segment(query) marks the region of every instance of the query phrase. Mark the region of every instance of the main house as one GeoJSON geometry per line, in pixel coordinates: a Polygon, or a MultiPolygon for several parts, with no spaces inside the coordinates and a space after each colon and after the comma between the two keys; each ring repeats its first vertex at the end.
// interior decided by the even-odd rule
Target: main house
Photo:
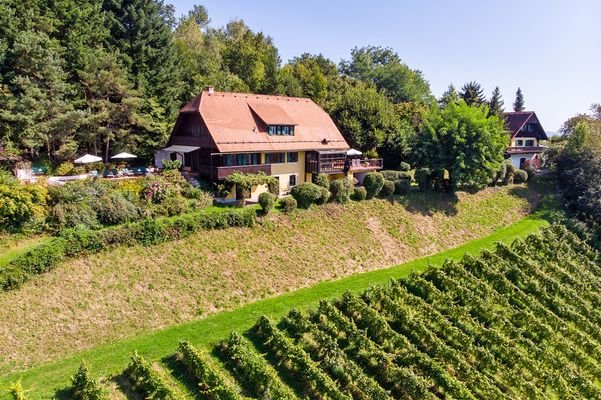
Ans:
{"type": "Polygon", "coordinates": [[[523,112],[510,112],[504,113],[505,122],[506,129],[510,132],[511,138],[510,145],[507,150],[507,156],[511,159],[513,167],[522,168],[526,165],[529,164],[538,169],[541,165],[541,155],[546,148],[540,144],[540,141],[549,140],[539,120],[534,111],[525,111],[523,112]]]}
{"type": "Polygon", "coordinates": [[[325,173],[334,178],[353,175],[361,181],[366,173],[382,168],[382,159],[362,160],[347,154],[351,149],[328,114],[310,99],[270,95],[215,92],[210,86],[181,109],[166,147],[155,154],[155,161],[159,167],[162,159],[180,160],[186,172],[212,182],[220,182],[235,171],[246,173],[264,173],[278,178],[280,183],[280,193],[286,193],[295,185],[312,180],[316,174],[325,173]]]}

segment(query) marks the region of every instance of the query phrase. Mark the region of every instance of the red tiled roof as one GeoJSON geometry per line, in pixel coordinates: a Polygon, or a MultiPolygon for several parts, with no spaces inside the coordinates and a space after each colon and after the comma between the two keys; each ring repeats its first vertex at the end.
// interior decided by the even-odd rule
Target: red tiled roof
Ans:
{"type": "Polygon", "coordinates": [[[350,149],[348,145],[328,114],[310,99],[268,95],[215,92],[204,91],[179,111],[184,112],[199,112],[211,136],[220,152],[240,152],[263,151],[350,149]],[[266,124],[295,125],[294,135],[287,136],[267,135],[266,124]]]}

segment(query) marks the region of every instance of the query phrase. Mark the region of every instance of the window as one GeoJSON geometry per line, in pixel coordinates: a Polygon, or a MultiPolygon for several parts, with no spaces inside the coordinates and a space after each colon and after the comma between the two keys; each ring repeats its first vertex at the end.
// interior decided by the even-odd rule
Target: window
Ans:
{"type": "Polygon", "coordinates": [[[294,163],[298,162],[298,152],[288,152],[287,155],[287,162],[290,163],[294,163]]]}
{"type": "Polygon", "coordinates": [[[523,146],[523,140],[516,140],[516,146],[523,146]]]}
{"type": "Polygon", "coordinates": [[[297,186],[296,185],[296,175],[289,175],[289,187],[297,186]]]}
{"type": "Polygon", "coordinates": [[[290,136],[294,135],[294,126],[290,125],[271,125],[267,127],[267,131],[269,135],[290,136]]]}
{"type": "Polygon", "coordinates": [[[525,146],[529,147],[533,147],[534,145],[534,140],[530,139],[525,141],[525,146]]]}
{"type": "Polygon", "coordinates": [[[266,156],[266,161],[265,159],[266,164],[273,164],[284,163],[285,161],[285,155],[286,153],[281,152],[279,153],[267,153],[266,156]]]}
{"type": "Polygon", "coordinates": [[[243,154],[227,154],[223,156],[223,166],[236,166],[253,165],[257,165],[261,164],[261,157],[260,153],[247,153],[243,154]]]}

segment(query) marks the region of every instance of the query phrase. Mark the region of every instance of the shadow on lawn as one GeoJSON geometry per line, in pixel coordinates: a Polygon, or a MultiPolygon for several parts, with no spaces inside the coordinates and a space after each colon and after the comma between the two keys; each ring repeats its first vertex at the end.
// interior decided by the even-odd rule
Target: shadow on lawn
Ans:
{"type": "Polygon", "coordinates": [[[433,214],[441,212],[448,216],[452,216],[456,215],[458,211],[456,206],[458,201],[458,197],[455,193],[439,192],[432,191],[424,192],[411,190],[406,196],[394,196],[389,198],[389,202],[400,204],[408,211],[412,213],[418,213],[425,216],[432,216],[433,214]]]}

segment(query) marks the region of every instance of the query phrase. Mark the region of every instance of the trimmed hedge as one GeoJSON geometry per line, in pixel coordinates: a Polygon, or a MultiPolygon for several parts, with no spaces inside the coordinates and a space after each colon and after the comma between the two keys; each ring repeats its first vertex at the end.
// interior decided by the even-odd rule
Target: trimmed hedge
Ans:
{"type": "Polygon", "coordinates": [[[330,188],[331,193],[333,200],[337,202],[342,204],[347,203],[350,199],[350,197],[353,192],[354,188],[352,182],[347,178],[342,178],[335,180],[331,183],[330,188]]]}
{"type": "Polygon", "coordinates": [[[380,171],[380,172],[383,176],[385,180],[394,181],[398,180],[405,179],[411,180],[412,178],[410,173],[405,171],[385,170],[384,171],[380,171]]]}
{"type": "MultiPolygon", "coordinates": [[[[323,200],[325,193],[322,189],[325,188],[312,183],[307,182],[299,184],[291,189],[291,195],[296,199],[299,208],[307,209],[313,204],[315,204],[323,200]]],[[[329,191],[328,194],[329,197],[329,191]]]]}
{"type": "Polygon", "coordinates": [[[119,245],[131,245],[140,244],[147,246],[178,239],[186,237],[199,230],[222,229],[229,227],[252,227],[256,222],[256,213],[254,209],[229,209],[223,212],[209,213],[198,212],[167,218],[151,219],[100,230],[80,229],[76,228],[64,231],[60,237],[56,237],[26,252],[11,262],[4,268],[0,270],[0,292],[16,288],[28,280],[30,276],[43,273],[52,269],[66,257],[72,257],[82,254],[95,253],[119,245]]]}
{"type": "Polygon", "coordinates": [[[276,198],[276,196],[269,192],[265,192],[260,194],[258,198],[258,202],[261,207],[261,208],[265,214],[269,213],[274,206],[276,198]]]}
{"type": "Polygon", "coordinates": [[[379,193],[382,188],[384,184],[384,178],[382,174],[378,172],[369,172],[365,177],[363,181],[363,185],[364,185],[367,191],[367,198],[370,199],[374,197],[379,193]]]}
{"type": "Polygon", "coordinates": [[[367,195],[367,192],[365,188],[361,186],[359,187],[355,187],[354,190],[353,196],[353,200],[357,201],[361,201],[366,199],[367,195]]]}
{"type": "Polygon", "coordinates": [[[399,166],[399,170],[407,172],[411,170],[411,165],[409,163],[405,162],[401,162],[399,166]]]}
{"type": "Polygon", "coordinates": [[[410,180],[406,179],[401,179],[399,180],[395,180],[394,183],[394,188],[395,186],[394,193],[397,194],[402,195],[406,195],[410,190],[411,184],[410,180]]]}
{"type": "Polygon", "coordinates": [[[297,207],[297,201],[292,197],[284,197],[280,202],[281,208],[284,213],[288,213],[294,211],[297,207]]]}
{"type": "Polygon", "coordinates": [[[529,177],[527,171],[521,169],[517,169],[514,173],[514,183],[522,183],[527,181],[529,177]]]}
{"type": "Polygon", "coordinates": [[[386,198],[393,194],[395,190],[395,183],[389,180],[384,180],[384,183],[378,195],[383,198],[386,198]]]}

